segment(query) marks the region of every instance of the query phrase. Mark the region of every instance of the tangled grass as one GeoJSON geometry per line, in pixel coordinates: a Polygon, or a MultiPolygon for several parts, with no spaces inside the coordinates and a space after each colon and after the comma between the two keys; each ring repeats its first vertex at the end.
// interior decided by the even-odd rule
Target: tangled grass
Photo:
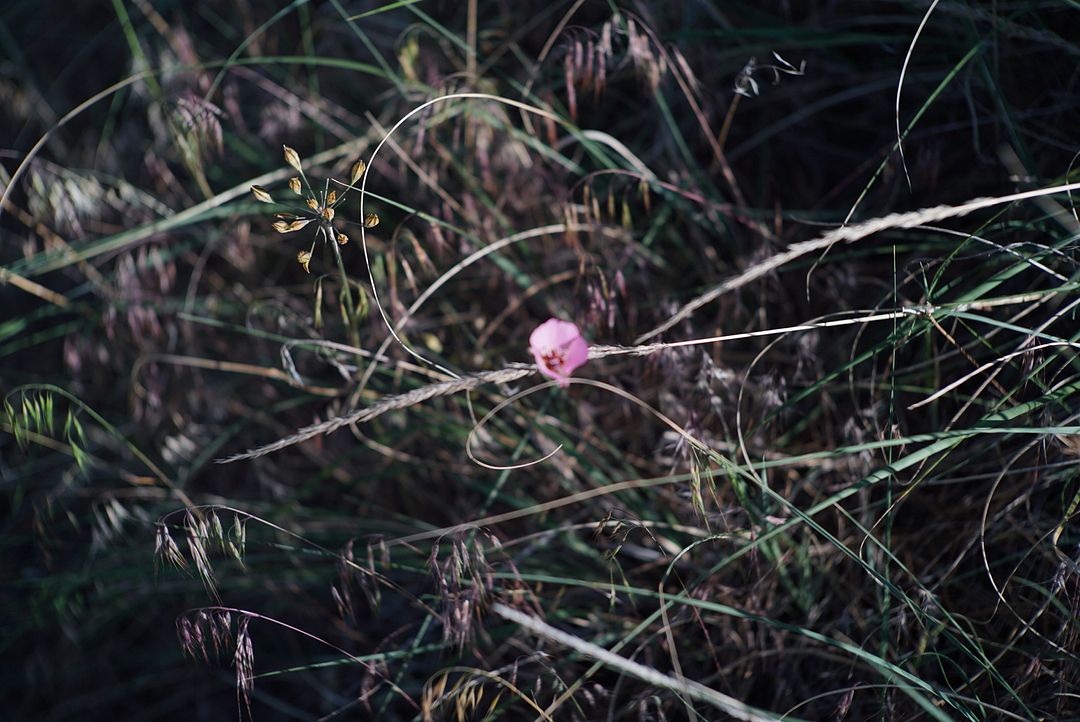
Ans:
{"type": "Polygon", "coordinates": [[[573,2],[197,3],[139,0],[78,4],[13,0],[1,9],[0,122],[6,130],[0,205],[0,475],[4,504],[4,683],[13,719],[745,720],[1080,720],[1079,539],[1080,257],[1077,9],[1059,2],[573,2]],[[530,331],[550,316],[575,322],[590,342],[589,361],[566,386],[540,380],[527,352],[530,331]]]}

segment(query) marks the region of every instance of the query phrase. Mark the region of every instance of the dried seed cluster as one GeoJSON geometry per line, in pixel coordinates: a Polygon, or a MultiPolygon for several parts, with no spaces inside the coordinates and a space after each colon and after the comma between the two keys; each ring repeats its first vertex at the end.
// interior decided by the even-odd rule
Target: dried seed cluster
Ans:
{"type": "MultiPolygon", "coordinates": [[[[358,160],[352,165],[349,183],[340,197],[335,189],[330,189],[330,180],[327,180],[322,191],[318,192],[313,189],[304,172],[299,154],[289,146],[283,146],[285,162],[300,174],[288,180],[288,186],[294,194],[303,198],[306,208],[297,207],[293,212],[275,213],[274,229],[280,233],[289,233],[300,230],[314,222],[317,229],[310,249],[297,252],[297,260],[306,272],[310,272],[309,267],[317,241],[321,238],[327,241],[332,240],[342,247],[349,242],[349,236],[335,228],[335,208],[344,201],[350,187],[354,187],[364,174],[366,166],[363,160],[358,160]]],[[[250,191],[259,202],[274,203],[273,196],[264,188],[253,184],[250,191]]],[[[372,212],[364,218],[364,228],[372,228],[379,224],[379,217],[372,212]]]]}

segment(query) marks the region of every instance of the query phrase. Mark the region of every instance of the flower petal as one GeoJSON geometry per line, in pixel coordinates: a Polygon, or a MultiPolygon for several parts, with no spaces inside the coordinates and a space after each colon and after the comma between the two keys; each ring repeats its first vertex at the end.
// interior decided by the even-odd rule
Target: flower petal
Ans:
{"type": "Polygon", "coordinates": [[[588,343],[579,335],[569,341],[565,348],[567,353],[565,365],[568,374],[588,362],[588,343]]]}
{"type": "Polygon", "coordinates": [[[581,336],[580,332],[574,323],[552,318],[536,327],[530,336],[530,347],[535,348],[548,347],[552,348],[560,347],[581,336]]]}
{"type": "Polygon", "coordinates": [[[567,386],[570,373],[588,361],[588,345],[575,324],[552,318],[537,327],[530,336],[530,350],[541,373],[558,381],[560,386],[567,386]]]}

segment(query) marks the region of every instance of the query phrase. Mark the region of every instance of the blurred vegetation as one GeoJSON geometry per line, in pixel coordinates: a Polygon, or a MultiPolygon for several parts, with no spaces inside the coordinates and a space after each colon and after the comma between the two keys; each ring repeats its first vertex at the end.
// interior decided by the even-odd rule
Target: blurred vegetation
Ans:
{"type": "Polygon", "coordinates": [[[760,719],[1080,719],[1078,473],[1080,223],[1073,194],[1060,192],[881,227],[858,240],[772,262],[783,250],[848,223],[1080,182],[1080,6],[1068,0],[726,1],[323,1],[7,0],[0,9],[0,310],[0,487],[5,716],[18,720],[417,719],[725,719],[738,699],[760,719]],[[596,346],[746,337],[599,357],[578,371],[583,382],[521,396],[478,426],[502,401],[542,380],[527,369],[529,331],[551,316],[573,321],[596,346]],[[381,402],[379,415],[251,459],[215,463],[381,402]],[[422,400],[400,396],[458,376],[470,390],[422,400]],[[318,216],[295,233],[272,226],[318,216]],[[509,608],[550,626],[529,628],[509,608]],[[630,661],[663,677],[643,680],[630,661]]]}

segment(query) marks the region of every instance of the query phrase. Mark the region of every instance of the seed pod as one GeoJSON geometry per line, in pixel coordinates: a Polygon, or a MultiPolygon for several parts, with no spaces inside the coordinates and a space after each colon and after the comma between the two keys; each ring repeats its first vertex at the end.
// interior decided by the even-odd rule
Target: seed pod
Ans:
{"type": "Polygon", "coordinates": [[[292,191],[297,195],[302,195],[301,182],[299,177],[294,177],[289,180],[289,186],[292,191]]]}
{"type": "Polygon", "coordinates": [[[312,219],[294,219],[290,221],[281,220],[272,224],[273,228],[280,233],[287,233],[296,231],[301,229],[311,222],[312,219]]]}
{"type": "Polygon", "coordinates": [[[273,201],[271,196],[263,187],[256,185],[252,185],[250,189],[253,195],[258,201],[266,203],[272,203],[273,201]]]}
{"type": "Polygon", "coordinates": [[[346,245],[349,241],[349,237],[343,233],[338,233],[336,240],[339,245],[342,246],[346,245]]]}
{"type": "Polygon", "coordinates": [[[317,211],[319,209],[319,205],[317,201],[313,198],[306,198],[306,203],[310,209],[317,211]]]}
{"type": "Polygon", "coordinates": [[[334,209],[330,207],[327,207],[322,210],[321,214],[324,219],[328,221],[332,221],[334,217],[335,213],[334,209]]]}
{"type": "Polygon", "coordinates": [[[366,168],[365,162],[362,159],[358,159],[353,165],[351,171],[351,177],[350,184],[355,185],[365,172],[366,168]]]}
{"type": "Polygon", "coordinates": [[[310,262],[312,258],[312,254],[308,251],[301,250],[297,255],[297,260],[302,266],[306,272],[310,273],[309,266],[310,262]]]}
{"type": "Polygon", "coordinates": [[[378,215],[374,213],[369,213],[371,214],[367,214],[364,220],[364,228],[372,228],[376,227],[380,223],[380,219],[378,215]]]}
{"type": "Polygon", "coordinates": [[[337,199],[336,191],[331,190],[328,195],[326,201],[326,205],[330,206],[334,205],[337,199]]]}
{"type": "Polygon", "coordinates": [[[283,146],[284,156],[286,162],[295,169],[302,173],[302,169],[299,155],[296,151],[288,146],[283,146]]]}

